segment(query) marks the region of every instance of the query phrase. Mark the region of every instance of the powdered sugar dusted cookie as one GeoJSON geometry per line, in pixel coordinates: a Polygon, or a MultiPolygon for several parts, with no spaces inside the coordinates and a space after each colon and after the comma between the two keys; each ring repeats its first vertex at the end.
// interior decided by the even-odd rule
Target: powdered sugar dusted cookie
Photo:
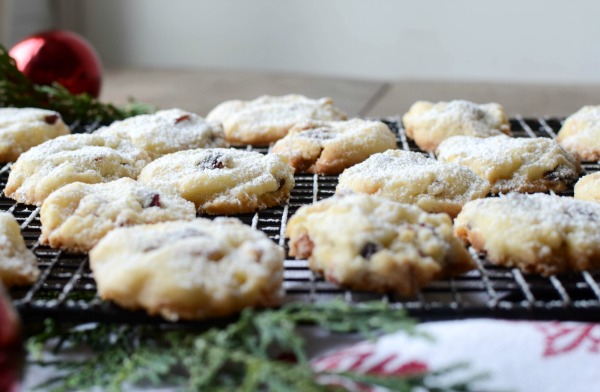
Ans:
{"type": "Polygon", "coordinates": [[[275,143],[271,152],[288,157],[290,164],[299,172],[305,172],[321,174],[338,174],[346,168],[363,161],[371,155],[375,153],[397,148],[395,136],[384,123],[377,121],[368,121],[360,119],[353,119],[348,121],[316,121],[298,125],[292,128],[286,136],[275,143]]]}
{"type": "Polygon", "coordinates": [[[522,194],[512,193],[504,197],[476,200],[467,204],[455,220],[455,233],[479,251],[485,252],[492,263],[509,267],[517,267],[526,272],[536,272],[546,276],[567,270],[584,270],[600,267],[600,205],[571,198],[544,194],[522,194]]]}
{"type": "Polygon", "coordinates": [[[234,100],[223,102],[212,110],[207,116],[207,120],[221,122],[224,128],[226,139],[233,144],[267,145],[284,137],[292,127],[297,124],[312,120],[322,120],[329,121],[346,119],[346,115],[338,109],[333,106],[333,102],[330,98],[310,99],[301,95],[292,94],[284,96],[263,96],[251,101],[234,100]]]}
{"type": "Polygon", "coordinates": [[[487,137],[505,134],[510,135],[510,124],[505,114],[502,106],[496,103],[478,104],[462,100],[434,103],[423,101],[416,101],[402,119],[408,137],[414,140],[421,149],[427,151],[435,151],[438,145],[444,140],[452,136],[461,135],[480,137],[487,137]]]}
{"type": "Polygon", "coordinates": [[[600,202],[600,171],[595,173],[591,174],[581,177],[574,187],[574,198],[582,200],[594,201],[595,202],[600,202]]]}
{"type": "Polygon", "coordinates": [[[512,138],[505,136],[499,136],[482,139],[473,137],[457,136],[446,140],[440,144],[436,153],[440,161],[454,163],[468,167],[491,183],[491,193],[506,193],[511,191],[528,192],[561,191],[571,186],[577,179],[581,170],[578,159],[559,146],[554,140],[546,138],[512,138]]]}
{"type": "Polygon", "coordinates": [[[64,123],[59,113],[48,110],[33,108],[0,108],[0,162],[5,162],[14,161],[24,152],[28,150],[32,147],[59,136],[69,134],[71,129],[64,123]]]}
{"type": "Polygon", "coordinates": [[[15,285],[28,285],[33,283],[37,280],[40,273],[37,264],[37,259],[33,252],[28,249],[21,234],[20,228],[14,217],[8,213],[0,212],[0,281],[8,288],[15,285]]]}
{"type": "Polygon", "coordinates": [[[99,129],[95,134],[116,136],[130,141],[136,146],[146,152],[152,160],[166,154],[188,149],[222,147],[227,147],[228,143],[224,139],[223,129],[219,123],[207,121],[195,114],[180,109],[161,110],[153,114],[135,116],[121,121],[114,122],[110,126],[99,129]]]}
{"type": "Polygon", "coordinates": [[[74,182],[95,183],[108,182],[124,177],[136,178],[142,169],[149,161],[147,154],[134,146],[128,141],[112,137],[86,134],[76,134],[58,137],[33,148],[20,156],[13,166],[4,191],[5,195],[21,203],[32,204],[40,206],[51,192],[63,186],[74,182]]]}
{"type": "Polygon", "coordinates": [[[389,150],[383,153],[375,154],[363,162],[345,170],[340,176],[336,192],[343,193],[350,191],[370,194],[379,196],[399,202],[413,204],[428,212],[444,212],[454,217],[458,214],[465,203],[473,199],[485,197],[489,192],[489,183],[467,168],[459,165],[438,162],[419,153],[397,150],[389,150]]]}
{"type": "Polygon", "coordinates": [[[567,118],[557,136],[557,142],[568,151],[579,156],[582,160],[589,161],[595,161],[600,160],[600,106],[584,106],[578,111],[567,118]]]}
{"type": "Polygon", "coordinates": [[[381,292],[394,291],[402,295],[412,295],[434,279],[464,272],[473,268],[473,263],[467,251],[453,235],[451,218],[445,214],[429,214],[414,206],[362,194],[335,196],[301,208],[288,222],[286,236],[290,238],[290,255],[300,258],[308,258],[310,269],[324,275],[327,280],[354,289],[381,292]]]}
{"type": "Polygon", "coordinates": [[[117,227],[174,220],[190,220],[196,217],[195,205],[175,194],[159,191],[129,178],[123,178],[109,183],[88,184],[77,182],[63,187],[50,194],[42,205],[40,216],[42,227],[41,244],[48,244],[54,248],[60,248],[72,251],[87,252],[103,237],[111,230],[117,227]]]}
{"type": "Polygon", "coordinates": [[[116,229],[103,238],[90,253],[90,265],[97,283],[99,295],[104,299],[113,301],[126,308],[133,309],[143,308],[151,315],[159,314],[168,320],[195,319],[232,315],[247,307],[259,307],[276,305],[280,302],[282,295],[283,266],[284,252],[263,233],[248,226],[236,219],[217,218],[216,220],[197,219],[190,221],[178,221],[116,229]]]}
{"type": "Polygon", "coordinates": [[[141,173],[138,180],[143,183],[168,190],[176,190],[185,199],[194,202],[199,213],[216,214],[233,214],[249,212],[281,204],[287,200],[294,185],[293,169],[280,156],[272,154],[264,155],[259,153],[232,149],[199,149],[178,152],[164,156],[149,164],[141,173]]]}

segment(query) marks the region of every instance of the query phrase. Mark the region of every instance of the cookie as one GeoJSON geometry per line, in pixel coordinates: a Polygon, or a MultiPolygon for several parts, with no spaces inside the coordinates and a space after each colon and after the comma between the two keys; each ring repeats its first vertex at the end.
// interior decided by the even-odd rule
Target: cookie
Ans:
{"type": "Polygon", "coordinates": [[[377,121],[368,121],[360,119],[353,119],[348,121],[316,121],[300,124],[292,128],[286,136],[275,143],[272,149],[273,153],[286,156],[297,172],[331,175],[341,173],[344,169],[363,161],[375,153],[397,148],[396,137],[384,123],[377,121]]]}
{"type": "Polygon", "coordinates": [[[293,126],[311,120],[322,120],[326,121],[343,120],[347,117],[343,112],[333,106],[333,102],[330,98],[310,99],[301,95],[292,94],[284,96],[263,96],[251,101],[234,100],[223,102],[212,110],[207,116],[207,120],[219,122],[223,124],[226,140],[233,144],[240,145],[267,145],[284,137],[293,126]]]}
{"type": "Polygon", "coordinates": [[[0,212],[0,281],[5,287],[9,288],[16,285],[27,285],[32,284],[37,280],[40,273],[37,264],[37,259],[33,252],[27,248],[18,224],[14,217],[10,213],[0,212]]]}
{"type": "Polygon", "coordinates": [[[560,191],[567,189],[576,181],[582,170],[577,158],[560,147],[554,140],[547,138],[513,138],[502,135],[488,138],[481,138],[461,136],[453,137],[442,142],[436,152],[439,161],[454,163],[468,167],[491,183],[491,193],[524,192],[544,192],[549,190],[560,191]]]}
{"type": "Polygon", "coordinates": [[[468,271],[474,267],[473,262],[460,241],[453,236],[452,221],[447,214],[429,214],[417,207],[363,194],[355,194],[344,196],[335,196],[301,208],[289,221],[286,230],[286,236],[290,238],[290,255],[300,258],[308,258],[310,268],[332,282],[351,289],[380,292],[392,291],[405,296],[413,295],[432,280],[468,271]]]}
{"type": "Polygon", "coordinates": [[[567,197],[544,194],[524,194],[512,193],[503,197],[476,200],[466,204],[455,221],[455,234],[471,245],[478,251],[485,252],[490,262],[508,267],[517,267],[526,272],[535,272],[546,276],[568,270],[585,270],[600,267],[600,205],[567,197]]]}
{"type": "Polygon", "coordinates": [[[254,152],[231,149],[198,149],[182,151],[164,156],[151,163],[143,169],[138,179],[141,182],[161,189],[177,191],[185,199],[194,203],[199,213],[214,214],[233,214],[249,212],[282,204],[288,199],[294,184],[293,170],[282,157],[272,154],[264,155],[254,152]]]}
{"type": "Polygon", "coordinates": [[[467,168],[456,164],[442,163],[418,153],[400,150],[389,150],[383,153],[375,154],[363,162],[345,170],[340,176],[336,192],[345,193],[349,191],[365,193],[386,198],[397,202],[413,204],[428,212],[445,212],[453,217],[457,215],[465,203],[473,199],[485,197],[489,192],[489,183],[467,168]]]}
{"type": "Polygon", "coordinates": [[[224,139],[223,129],[219,123],[207,121],[195,114],[180,109],[161,110],[153,114],[135,116],[121,121],[114,122],[110,126],[99,129],[94,133],[102,135],[110,135],[128,140],[140,149],[146,152],[152,160],[167,154],[183,150],[201,148],[228,147],[228,143],[224,139]]]}
{"type": "Polygon", "coordinates": [[[557,140],[560,145],[568,151],[579,156],[582,160],[589,161],[596,161],[600,160],[600,106],[583,106],[580,110],[568,117],[564,122],[557,136],[557,140]]]}
{"type": "Polygon", "coordinates": [[[23,153],[33,147],[53,138],[70,133],[70,129],[63,121],[59,113],[48,110],[33,108],[0,108],[0,162],[9,162],[14,161],[23,153]]]}
{"type": "Polygon", "coordinates": [[[4,192],[6,196],[20,203],[31,204],[40,206],[49,194],[59,188],[73,182],[95,183],[108,182],[124,177],[136,178],[142,169],[149,161],[147,154],[134,146],[128,141],[113,137],[87,134],[76,134],[63,136],[50,140],[37,146],[22,154],[12,167],[4,192]]]}
{"type": "Polygon", "coordinates": [[[600,171],[595,173],[591,174],[581,177],[574,187],[574,198],[576,199],[589,201],[600,202],[600,171]]]}
{"type": "Polygon", "coordinates": [[[402,118],[403,123],[407,136],[412,139],[422,150],[434,152],[442,141],[452,136],[461,135],[479,137],[489,137],[503,134],[510,135],[510,124],[502,106],[496,103],[478,104],[462,100],[453,100],[455,101],[434,103],[423,101],[416,102],[402,118]]]}
{"type": "Polygon", "coordinates": [[[123,307],[130,309],[144,308],[150,315],[160,315],[169,320],[210,318],[232,315],[247,307],[260,307],[276,305],[281,301],[284,251],[261,232],[251,228],[236,219],[217,218],[213,221],[199,218],[191,221],[177,221],[115,229],[105,236],[90,253],[90,264],[101,298],[113,301],[123,307]]]}
{"type": "Polygon", "coordinates": [[[129,178],[123,178],[109,183],[87,184],[79,182],[67,185],[50,194],[42,205],[40,215],[42,227],[40,243],[75,252],[87,252],[113,228],[175,220],[190,220],[195,218],[196,214],[194,205],[175,194],[159,191],[129,178]]]}

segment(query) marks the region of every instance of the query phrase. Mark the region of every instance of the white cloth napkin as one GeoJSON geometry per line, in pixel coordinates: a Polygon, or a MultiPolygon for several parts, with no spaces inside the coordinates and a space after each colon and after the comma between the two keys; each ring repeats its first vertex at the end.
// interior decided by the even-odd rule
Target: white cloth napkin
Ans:
{"type": "Polygon", "coordinates": [[[363,342],[318,356],[311,363],[314,369],[320,371],[342,371],[351,370],[357,372],[385,374],[398,374],[439,369],[458,363],[469,363],[468,368],[451,375],[445,382],[464,379],[476,373],[487,373],[489,378],[476,382],[476,390],[487,391],[552,392],[587,392],[600,391],[600,324],[568,322],[544,322],[474,319],[468,320],[423,323],[418,326],[418,330],[432,336],[432,340],[408,336],[404,332],[384,336],[374,342],[363,342]]]}

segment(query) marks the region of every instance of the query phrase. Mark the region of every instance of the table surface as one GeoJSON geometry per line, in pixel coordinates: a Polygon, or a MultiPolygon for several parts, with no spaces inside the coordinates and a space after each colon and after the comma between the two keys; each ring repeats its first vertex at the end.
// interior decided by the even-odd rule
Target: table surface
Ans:
{"type": "Polygon", "coordinates": [[[300,75],[289,75],[243,71],[206,70],[108,69],[105,73],[102,100],[122,104],[132,97],[139,101],[153,104],[161,108],[179,107],[204,116],[220,102],[230,99],[252,99],[263,94],[278,95],[298,93],[314,98],[326,96],[333,98],[337,106],[353,116],[366,116],[379,117],[399,115],[407,111],[411,104],[422,99],[434,101],[464,99],[480,103],[491,102],[501,103],[510,117],[521,115],[525,117],[536,116],[567,116],[585,105],[600,104],[600,86],[574,85],[542,85],[481,82],[391,81],[371,81],[300,75]]]}

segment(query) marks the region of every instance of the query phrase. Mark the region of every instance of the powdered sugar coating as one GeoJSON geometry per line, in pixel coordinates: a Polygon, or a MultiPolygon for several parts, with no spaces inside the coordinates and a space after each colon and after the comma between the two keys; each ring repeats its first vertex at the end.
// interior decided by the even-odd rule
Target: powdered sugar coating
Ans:
{"type": "Polygon", "coordinates": [[[138,179],[140,182],[154,186],[160,189],[175,190],[185,199],[194,202],[199,213],[218,214],[232,214],[249,212],[281,204],[287,200],[294,185],[293,170],[282,157],[273,154],[263,155],[259,153],[232,149],[199,149],[182,151],[164,156],[149,164],[141,173],[138,179]]]}
{"type": "Polygon", "coordinates": [[[224,139],[223,129],[219,123],[207,121],[196,114],[179,109],[172,109],[159,111],[153,114],[140,115],[112,123],[110,126],[101,128],[94,133],[113,136],[128,140],[136,146],[147,153],[152,160],[167,154],[183,150],[201,148],[228,147],[228,143],[224,139]]]}
{"type": "Polygon", "coordinates": [[[213,221],[202,219],[169,222],[116,229],[103,238],[90,253],[90,265],[97,283],[99,295],[104,299],[111,300],[124,307],[131,309],[144,308],[151,315],[159,314],[168,320],[209,318],[232,315],[249,306],[260,307],[277,305],[281,301],[284,251],[261,232],[251,228],[236,219],[217,218],[213,221]]]}
{"type": "Polygon", "coordinates": [[[478,104],[463,100],[453,100],[455,101],[433,103],[425,101],[417,101],[402,118],[403,123],[408,137],[414,139],[416,144],[423,150],[433,152],[442,141],[452,136],[461,135],[480,137],[489,137],[504,134],[510,135],[510,124],[502,106],[496,103],[478,104]]]}
{"type": "Polygon", "coordinates": [[[136,178],[142,169],[149,161],[147,154],[136,147],[128,141],[112,137],[89,134],[75,134],[58,137],[33,148],[21,155],[12,167],[4,192],[6,196],[21,203],[32,204],[40,206],[51,192],[63,186],[74,182],[95,183],[108,182],[124,177],[136,178]]]}
{"type": "Polygon", "coordinates": [[[467,251],[453,235],[451,218],[445,214],[430,214],[412,205],[398,203],[385,199],[362,194],[330,197],[311,205],[301,207],[288,222],[286,236],[290,238],[290,255],[308,259],[310,268],[324,275],[327,280],[354,289],[380,292],[393,291],[402,295],[412,295],[428,284],[431,280],[464,272],[475,267],[467,251]]]}
{"type": "Polygon", "coordinates": [[[340,175],[336,193],[343,193],[349,191],[365,193],[386,198],[397,202],[414,204],[428,212],[445,212],[452,216],[456,216],[467,201],[484,197],[489,193],[489,183],[467,168],[459,165],[439,162],[418,153],[399,150],[389,150],[383,153],[375,154],[363,162],[347,169],[340,175]]]}
{"type": "Polygon", "coordinates": [[[574,183],[582,170],[578,159],[559,146],[556,141],[548,138],[512,138],[503,135],[483,139],[465,136],[458,136],[450,138],[441,143],[436,152],[438,159],[443,162],[450,162],[468,167],[480,176],[491,183],[491,193],[524,192],[542,192],[550,190],[559,191],[566,189],[574,183]]]}
{"type": "Polygon", "coordinates": [[[517,267],[526,272],[535,272],[545,275],[549,275],[568,270],[586,270],[600,267],[600,204],[547,194],[525,194],[511,193],[504,197],[476,200],[466,204],[455,221],[455,233],[479,251],[486,252],[488,258],[492,263],[512,267],[517,267]]]}
{"type": "Polygon", "coordinates": [[[297,125],[291,129],[286,136],[275,143],[271,152],[288,157],[290,164],[299,172],[305,172],[331,175],[340,173],[346,168],[363,161],[371,155],[375,153],[397,148],[395,136],[385,124],[379,121],[370,121],[359,119],[353,119],[346,121],[315,121],[297,125]]]}
{"type": "Polygon", "coordinates": [[[600,160],[600,106],[590,106],[583,106],[581,109],[567,118],[557,136],[557,140],[560,145],[568,151],[579,156],[582,160],[591,161],[595,161],[600,160]]]}
{"type": "Polygon", "coordinates": [[[37,280],[40,273],[37,264],[37,259],[31,250],[27,249],[26,245],[21,233],[20,228],[16,220],[10,213],[0,212],[0,281],[8,288],[15,285],[28,285],[33,283],[37,280]]]}
{"type": "Polygon", "coordinates": [[[24,152],[35,146],[53,138],[70,133],[70,129],[63,121],[59,113],[48,110],[33,108],[0,108],[0,162],[7,162],[14,161],[24,152]]]}
{"type": "Polygon", "coordinates": [[[297,124],[312,120],[322,120],[326,121],[343,120],[348,116],[333,106],[333,102],[330,98],[310,99],[301,95],[291,94],[283,96],[262,96],[254,100],[248,101],[235,100],[223,102],[212,110],[207,116],[208,120],[222,122],[227,142],[234,144],[267,145],[284,137],[292,127],[297,124]]]}
{"type": "Polygon", "coordinates": [[[40,243],[71,251],[87,252],[103,237],[111,230],[120,227],[174,220],[190,220],[196,217],[195,206],[178,195],[159,191],[129,178],[123,178],[108,183],[88,184],[78,182],[67,185],[51,193],[42,205],[40,215],[42,230],[40,243]]]}

